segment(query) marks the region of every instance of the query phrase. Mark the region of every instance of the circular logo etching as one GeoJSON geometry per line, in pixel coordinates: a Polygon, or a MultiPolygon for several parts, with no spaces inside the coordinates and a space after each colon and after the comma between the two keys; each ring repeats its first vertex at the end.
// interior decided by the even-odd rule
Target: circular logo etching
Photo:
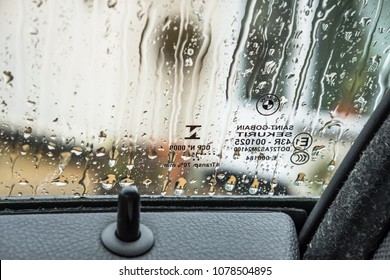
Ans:
{"type": "Polygon", "coordinates": [[[259,98],[256,105],[257,110],[261,115],[268,116],[273,114],[278,110],[280,105],[280,101],[278,97],[276,95],[272,94],[266,94],[268,95],[264,95],[259,98]]]}
{"type": "Polygon", "coordinates": [[[268,111],[272,109],[274,106],[274,102],[272,100],[268,100],[264,102],[262,106],[264,110],[268,111]]]}
{"type": "Polygon", "coordinates": [[[305,150],[309,148],[312,144],[313,143],[313,139],[311,135],[308,133],[304,132],[299,134],[294,138],[293,143],[294,148],[301,150],[305,150]]]}
{"type": "Polygon", "coordinates": [[[303,151],[299,151],[294,153],[293,153],[290,158],[290,160],[293,164],[298,165],[302,165],[308,162],[310,158],[309,154],[303,151]]]}

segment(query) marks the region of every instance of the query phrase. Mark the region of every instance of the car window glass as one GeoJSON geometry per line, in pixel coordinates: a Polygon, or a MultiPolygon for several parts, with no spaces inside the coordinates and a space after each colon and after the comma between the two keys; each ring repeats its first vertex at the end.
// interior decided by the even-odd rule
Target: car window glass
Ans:
{"type": "Polygon", "coordinates": [[[380,101],[389,85],[390,58],[389,19],[390,3],[386,1],[318,1],[312,0],[274,1],[170,1],[95,1],[89,0],[69,1],[0,1],[0,147],[0,196],[72,196],[116,194],[121,187],[136,184],[143,195],[170,196],[283,195],[316,196],[321,194],[369,117],[380,101]]]}

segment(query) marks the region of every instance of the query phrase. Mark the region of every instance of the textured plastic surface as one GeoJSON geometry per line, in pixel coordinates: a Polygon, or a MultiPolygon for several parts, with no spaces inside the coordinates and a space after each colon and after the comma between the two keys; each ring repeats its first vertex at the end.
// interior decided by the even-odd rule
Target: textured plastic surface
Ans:
{"type": "Polygon", "coordinates": [[[139,228],[139,237],[136,241],[126,242],[121,240],[117,237],[116,232],[117,223],[113,223],[106,227],[103,231],[101,236],[104,246],[109,250],[115,254],[122,256],[129,257],[134,257],[139,256],[144,254],[152,248],[154,242],[154,238],[153,234],[150,229],[140,223],[139,228]]]}
{"type": "Polygon", "coordinates": [[[347,180],[329,209],[315,234],[304,255],[304,259],[371,259],[387,232],[390,225],[390,214],[389,210],[390,198],[390,118],[388,117],[366,149],[354,169],[349,175],[347,180]]]}
{"type": "MultiPolygon", "coordinates": [[[[299,258],[296,230],[290,217],[282,213],[250,213],[192,212],[150,212],[141,214],[141,222],[151,229],[155,237],[155,243],[153,247],[148,253],[136,259],[295,259],[299,258]]],[[[116,213],[85,213],[81,214],[0,215],[0,259],[123,259],[105,249],[100,240],[101,231],[116,219],[116,213]]]]}
{"type": "Polygon", "coordinates": [[[381,244],[378,249],[375,253],[373,257],[374,260],[390,260],[390,230],[387,235],[381,244]]]}
{"type": "MultiPolygon", "coordinates": [[[[389,118],[390,104],[390,91],[387,90],[386,94],[381,102],[366,124],[356,140],[353,146],[349,151],[345,158],[318,202],[313,209],[299,234],[299,242],[301,245],[301,252],[304,252],[308,244],[313,237],[315,232],[323,219],[330,206],[334,200],[358,161],[360,160],[362,154],[382,126],[385,120],[389,118]]],[[[381,149],[379,145],[374,151],[366,152],[365,158],[370,157],[373,163],[377,163],[375,157],[381,154],[381,149]]],[[[370,168],[374,167],[372,178],[382,175],[379,168],[375,165],[371,165],[366,159],[366,164],[368,163],[370,168]]],[[[378,144],[382,144],[388,141],[386,134],[375,136],[380,140],[376,140],[378,144]]],[[[364,168],[359,177],[366,178],[364,168]]],[[[386,161],[386,156],[384,153],[381,162],[386,161]]],[[[357,183],[361,183],[355,179],[354,179],[357,183]]]]}

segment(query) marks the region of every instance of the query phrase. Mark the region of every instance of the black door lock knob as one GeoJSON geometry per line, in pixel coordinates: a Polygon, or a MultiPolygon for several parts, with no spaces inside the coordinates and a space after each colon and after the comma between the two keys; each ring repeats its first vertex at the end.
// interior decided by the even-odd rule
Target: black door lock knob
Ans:
{"type": "Polygon", "coordinates": [[[101,237],[104,245],[107,249],[116,254],[127,257],[135,257],[143,254],[150,250],[154,243],[154,238],[153,234],[149,228],[142,224],[140,224],[140,195],[137,188],[134,186],[126,186],[120,191],[118,199],[118,209],[117,222],[111,224],[103,230],[101,237]]]}

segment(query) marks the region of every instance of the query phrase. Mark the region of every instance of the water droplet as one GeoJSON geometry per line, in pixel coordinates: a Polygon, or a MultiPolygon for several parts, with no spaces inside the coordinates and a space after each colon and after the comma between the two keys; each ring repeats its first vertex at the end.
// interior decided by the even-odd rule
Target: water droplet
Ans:
{"type": "Polygon", "coordinates": [[[174,192],[175,197],[176,196],[180,196],[183,195],[184,191],[183,189],[175,189],[174,192]]]}
{"type": "Polygon", "coordinates": [[[303,173],[299,173],[294,183],[295,186],[299,187],[303,185],[304,183],[305,178],[305,174],[303,173]]]}
{"type": "Polygon", "coordinates": [[[188,48],[187,50],[187,54],[188,56],[192,56],[194,54],[194,50],[192,48],[188,48]]]}
{"type": "Polygon", "coordinates": [[[264,87],[268,84],[267,83],[266,81],[261,81],[260,83],[259,81],[258,89],[260,89],[260,90],[264,88],[266,88],[264,87]]]}
{"type": "Polygon", "coordinates": [[[356,100],[354,102],[354,108],[356,108],[359,114],[363,113],[364,110],[368,101],[362,96],[361,96],[356,100]]]}
{"type": "Polygon", "coordinates": [[[377,54],[373,56],[370,58],[371,63],[374,64],[380,64],[381,60],[382,57],[377,54]]]}
{"type": "Polygon", "coordinates": [[[52,151],[55,150],[57,145],[53,142],[48,142],[47,147],[48,149],[52,151]]]}
{"type": "Polygon", "coordinates": [[[277,182],[276,178],[272,178],[271,181],[271,188],[275,188],[277,186],[277,182]]]}
{"type": "Polygon", "coordinates": [[[265,67],[264,72],[267,74],[271,74],[276,70],[277,66],[278,65],[274,62],[276,61],[269,61],[265,63],[265,67]]]}
{"type": "Polygon", "coordinates": [[[260,182],[257,177],[255,177],[251,185],[250,184],[249,193],[253,195],[257,193],[259,189],[260,182]]]}
{"type": "Polygon", "coordinates": [[[226,191],[230,191],[229,192],[233,191],[236,185],[237,180],[235,176],[231,175],[227,182],[226,181],[225,187],[226,191]]]}
{"type": "Polygon", "coordinates": [[[14,77],[10,71],[3,71],[3,79],[4,81],[7,85],[12,86],[12,82],[14,78],[14,77]]]}
{"type": "Polygon", "coordinates": [[[100,157],[104,156],[106,151],[104,147],[100,147],[102,148],[98,148],[96,152],[96,156],[99,157],[100,157]]]}
{"type": "Polygon", "coordinates": [[[147,178],[143,181],[143,183],[147,188],[153,181],[151,179],[147,178]]]}
{"type": "Polygon", "coordinates": [[[283,108],[285,105],[286,103],[287,105],[288,99],[284,96],[283,95],[280,99],[280,106],[283,108]]]}
{"type": "Polygon", "coordinates": [[[116,160],[112,159],[109,159],[108,164],[110,168],[111,166],[111,168],[115,166],[116,164],[116,160]]]}
{"type": "Polygon", "coordinates": [[[79,156],[81,155],[83,151],[81,147],[74,146],[71,150],[71,153],[76,154],[74,155],[79,156]]]}
{"type": "Polygon", "coordinates": [[[223,180],[225,178],[225,174],[223,173],[221,173],[217,175],[217,178],[221,180],[223,180]]]}
{"type": "Polygon", "coordinates": [[[362,18],[359,23],[363,26],[366,26],[370,24],[371,22],[371,18],[367,17],[362,17],[362,18]]]}
{"type": "Polygon", "coordinates": [[[329,84],[333,86],[334,84],[335,86],[335,80],[336,82],[337,73],[335,72],[331,72],[333,73],[329,73],[325,75],[326,80],[329,84]]]}
{"type": "Polygon", "coordinates": [[[217,181],[215,177],[213,177],[210,182],[210,184],[209,182],[210,186],[208,194],[209,196],[213,196],[215,194],[216,190],[217,181]]]}
{"type": "Polygon", "coordinates": [[[21,155],[26,155],[28,150],[30,149],[30,145],[28,144],[24,144],[23,146],[22,144],[21,152],[20,150],[21,155]]]}
{"type": "Polygon", "coordinates": [[[174,151],[172,149],[168,154],[168,165],[169,165],[168,169],[170,172],[173,168],[173,164],[176,158],[176,155],[174,151]]]}
{"type": "Polygon", "coordinates": [[[332,171],[336,168],[335,167],[336,164],[334,160],[331,160],[329,164],[328,165],[327,169],[329,170],[327,171],[332,171]]]}
{"type": "Polygon", "coordinates": [[[186,187],[187,181],[185,178],[181,177],[176,181],[174,191],[175,196],[176,195],[182,195],[186,187]]]}
{"type": "Polygon", "coordinates": [[[99,136],[98,134],[98,138],[99,142],[104,142],[106,140],[107,136],[107,135],[104,131],[100,131],[99,136]]]}
{"type": "Polygon", "coordinates": [[[188,67],[189,67],[193,66],[193,62],[192,58],[188,58],[186,59],[185,60],[185,65],[183,66],[188,67]]]}
{"type": "Polygon", "coordinates": [[[197,153],[196,151],[196,156],[198,159],[202,158],[205,154],[205,150],[201,148],[198,148],[197,153]]]}
{"type": "Polygon", "coordinates": [[[293,73],[288,73],[290,74],[286,74],[285,78],[288,79],[290,79],[294,77],[296,75],[293,73]]]}
{"type": "Polygon", "coordinates": [[[111,190],[115,184],[116,182],[116,176],[113,174],[108,174],[106,178],[99,182],[101,187],[106,190],[111,190]]]}
{"type": "Polygon", "coordinates": [[[112,148],[110,152],[109,153],[109,163],[108,163],[110,167],[114,167],[116,165],[117,159],[119,155],[119,153],[116,147],[114,146],[112,146],[112,148]]]}
{"type": "Polygon", "coordinates": [[[134,168],[134,164],[127,164],[126,167],[129,171],[133,169],[134,168]]]}
{"type": "Polygon", "coordinates": [[[94,155],[93,151],[89,151],[89,153],[88,151],[85,157],[85,158],[89,160],[93,157],[94,157],[94,155]]]}
{"type": "Polygon", "coordinates": [[[71,159],[72,155],[71,152],[63,152],[60,154],[60,158],[59,167],[60,172],[64,172],[63,171],[68,164],[71,159]]]}
{"type": "Polygon", "coordinates": [[[148,157],[149,159],[153,159],[157,158],[157,153],[156,148],[154,145],[153,147],[149,147],[148,152],[148,157]]]}
{"type": "Polygon", "coordinates": [[[21,179],[18,184],[22,186],[30,185],[29,184],[29,182],[25,179],[21,179]]]}
{"type": "Polygon", "coordinates": [[[129,171],[133,169],[135,164],[135,159],[136,157],[132,151],[129,156],[128,161],[126,167],[129,171]]]}
{"type": "Polygon", "coordinates": [[[117,0],[108,0],[107,3],[108,8],[114,8],[117,4],[117,0]]]}
{"type": "Polygon", "coordinates": [[[30,35],[38,35],[39,34],[39,30],[37,28],[33,27],[32,26],[29,32],[30,35]]]}
{"type": "Polygon", "coordinates": [[[170,182],[169,176],[169,172],[168,175],[167,175],[165,180],[164,181],[163,186],[161,191],[161,195],[164,196],[166,195],[166,193],[171,181],[170,182]]]}
{"type": "Polygon", "coordinates": [[[313,147],[312,154],[312,160],[316,160],[319,155],[320,152],[325,149],[325,146],[323,145],[315,145],[317,146],[313,147]]]}
{"type": "Polygon", "coordinates": [[[329,179],[325,179],[323,183],[322,188],[324,191],[326,189],[329,183],[329,179]]]}
{"type": "Polygon", "coordinates": [[[29,138],[30,137],[32,133],[32,129],[31,127],[27,127],[24,131],[24,134],[23,135],[25,139],[29,138]]]}
{"type": "Polygon", "coordinates": [[[123,179],[119,182],[119,184],[122,188],[123,187],[134,185],[135,181],[129,177],[127,177],[123,179]]]}
{"type": "Polygon", "coordinates": [[[193,184],[197,182],[197,179],[194,178],[190,180],[190,184],[193,184]]]}
{"type": "Polygon", "coordinates": [[[235,159],[239,159],[240,155],[240,152],[241,151],[238,150],[234,151],[233,158],[233,159],[237,160],[235,159]]]}
{"type": "Polygon", "coordinates": [[[168,162],[172,163],[173,162],[175,161],[176,156],[174,151],[172,149],[168,154],[168,162]]]}
{"type": "Polygon", "coordinates": [[[34,161],[35,159],[34,168],[38,169],[36,168],[39,168],[41,161],[41,160],[43,156],[42,154],[38,153],[34,155],[34,161]]]}
{"type": "Polygon", "coordinates": [[[183,153],[181,157],[182,159],[186,161],[190,159],[191,159],[191,154],[189,150],[187,148],[183,153]]]}
{"type": "Polygon", "coordinates": [[[35,3],[38,8],[41,7],[42,3],[43,5],[43,0],[34,0],[33,3],[35,3]]]}
{"type": "Polygon", "coordinates": [[[60,176],[54,179],[51,183],[52,184],[56,186],[61,187],[66,186],[68,183],[68,181],[66,177],[62,175],[60,175],[60,176]]]}

